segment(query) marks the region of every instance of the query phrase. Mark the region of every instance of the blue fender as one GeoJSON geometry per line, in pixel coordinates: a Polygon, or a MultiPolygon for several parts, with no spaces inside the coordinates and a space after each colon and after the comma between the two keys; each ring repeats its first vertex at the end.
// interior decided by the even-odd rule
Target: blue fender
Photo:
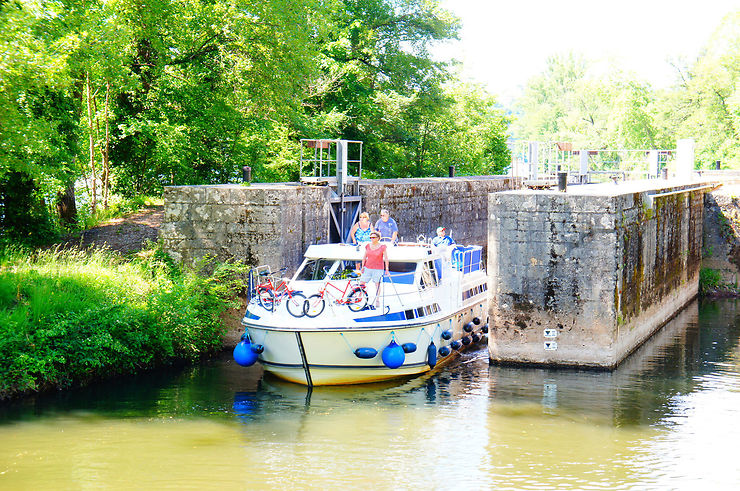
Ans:
{"type": "Polygon", "coordinates": [[[435,344],[431,341],[427,349],[427,362],[430,367],[430,368],[434,368],[437,362],[437,352],[435,344]]]}
{"type": "Polygon", "coordinates": [[[241,366],[248,367],[252,365],[256,362],[258,358],[258,354],[252,348],[252,344],[246,341],[242,341],[235,346],[233,353],[233,357],[236,363],[241,366]]]}
{"type": "Polygon", "coordinates": [[[369,359],[373,358],[377,356],[377,352],[374,348],[368,347],[357,348],[354,352],[355,356],[359,358],[365,359],[369,359]]]}
{"type": "Polygon", "coordinates": [[[404,353],[412,353],[416,351],[417,347],[415,343],[414,343],[408,342],[410,343],[405,343],[401,345],[403,349],[404,353]]]}
{"type": "Polygon", "coordinates": [[[393,339],[390,344],[383,349],[382,356],[383,363],[389,368],[394,369],[399,367],[404,364],[405,358],[405,354],[403,348],[396,343],[393,339]]]}

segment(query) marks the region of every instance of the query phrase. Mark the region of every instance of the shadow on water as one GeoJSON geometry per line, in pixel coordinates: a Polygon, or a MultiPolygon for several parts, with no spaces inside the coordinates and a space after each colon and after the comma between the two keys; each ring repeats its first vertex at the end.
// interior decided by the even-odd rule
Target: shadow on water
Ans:
{"type": "Polygon", "coordinates": [[[246,369],[235,364],[228,354],[210,363],[194,367],[165,369],[128,378],[114,379],[85,388],[41,395],[0,405],[0,424],[70,414],[92,415],[103,418],[212,418],[248,424],[299,416],[308,412],[339,411],[357,404],[369,405],[422,407],[454,405],[464,397],[484,397],[499,411],[531,411],[565,417],[584,417],[613,426],[652,425],[660,422],[671,412],[675,397],[701,389],[706,376],[724,371],[736,377],[740,360],[738,345],[740,334],[737,301],[726,300],[721,302],[693,303],[612,372],[605,372],[489,366],[485,348],[464,354],[457,360],[433,373],[403,381],[353,386],[308,388],[264,375],[259,365],[246,369]]]}

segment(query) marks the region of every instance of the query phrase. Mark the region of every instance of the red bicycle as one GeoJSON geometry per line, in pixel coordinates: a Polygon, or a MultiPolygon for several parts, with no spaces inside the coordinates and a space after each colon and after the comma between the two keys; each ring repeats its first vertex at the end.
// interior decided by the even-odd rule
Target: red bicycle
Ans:
{"type": "Polygon", "coordinates": [[[344,289],[338,287],[330,281],[327,281],[318,293],[310,296],[306,301],[304,305],[304,314],[309,317],[313,318],[319,315],[324,311],[326,303],[325,297],[327,294],[334,299],[335,304],[347,305],[351,311],[356,312],[362,310],[367,306],[368,296],[364,286],[357,283],[356,278],[358,276],[355,272],[352,278],[348,279],[344,289]]]}
{"type": "Polygon", "coordinates": [[[272,311],[280,304],[283,299],[287,297],[286,304],[286,308],[291,315],[298,318],[304,316],[306,297],[300,291],[292,290],[288,285],[288,280],[281,277],[288,268],[281,268],[277,274],[281,276],[271,276],[270,271],[265,271],[258,274],[264,278],[264,281],[257,286],[256,289],[258,300],[261,306],[267,310],[272,311]]]}

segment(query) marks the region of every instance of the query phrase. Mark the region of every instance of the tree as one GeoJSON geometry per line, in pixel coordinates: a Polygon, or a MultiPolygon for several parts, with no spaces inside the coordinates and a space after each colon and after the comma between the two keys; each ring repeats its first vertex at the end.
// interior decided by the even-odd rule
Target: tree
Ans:
{"type": "Polygon", "coordinates": [[[678,116],[671,119],[672,126],[678,138],[696,138],[696,158],[699,165],[708,167],[716,160],[721,160],[727,165],[740,169],[740,149],[737,144],[740,139],[740,10],[726,16],[709,40],[703,52],[693,66],[684,74],[683,85],[679,87],[680,97],[674,98],[672,107],[678,116]]]}
{"type": "MultiPolygon", "coordinates": [[[[513,131],[517,137],[532,140],[549,139],[554,141],[567,138],[563,119],[570,116],[571,122],[569,126],[585,122],[595,125],[596,119],[591,107],[587,103],[591,98],[575,101],[576,89],[586,75],[589,64],[583,57],[574,53],[568,53],[549,57],[543,74],[532,77],[527,83],[523,95],[515,104],[517,117],[514,123],[513,131]],[[578,107],[580,114],[576,116],[573,112],[578,107]]],[[[581,91],[596,93],[597,89],[587,85],[581,87],[581,91]]]]}
{"type": "Polygon", "coordinates": [[[517,137],[533,140],[568,141],[581,148],[654,148],[658,140],[655,125],[654,105],[655,95],[651,86],[611,65],[605,74],[602,68],[572,53],[549,58],[546,70],[528,82],[524,95],[517,103],[519,116],[514,126],[514,132],[517,137]]]}
{"type": "Polygon", "coordinates": [[[456,36],[458,21],[439,7],[436,1],[408,0],[345,0],[336,2],[328,17],[329,25],[320,37],[322,74],[315,86],[317,90],[305,100],[309,118],[329,113],[343,115],[340,137],[365,141],[365,163],[363,170],[368,176],[389,177],[426,174],[418,164],[423,161],[425,135],[429,128],[429,118],[451,104],[451,100],[443,95],[442,85],[450,76],[446,65],[433,60],[428,50],[432,43],[456,36]]]}
{"type": "Polygon", "coordinates": [[[49,207],[55,199],[60,216],[73,223],[75,203],[106,206],[110,189],[125,195],[160,192],[163,185],[234,182],[243,165],[251,165],[256,180],[296,180],[300,137],[363,139],[366,175],[382,177],[440,175],[454,162],[463,173],[492,172],[502,167],[506,123],[492,98],[479,90],[456,85],[449,65],[434,60],[428,50],[433,43],[456,36],[458,21],[431,0],[110,0],[0,0],[0,178],[12,172],[23,173],[29,195],[19,202],[49,207]]]}

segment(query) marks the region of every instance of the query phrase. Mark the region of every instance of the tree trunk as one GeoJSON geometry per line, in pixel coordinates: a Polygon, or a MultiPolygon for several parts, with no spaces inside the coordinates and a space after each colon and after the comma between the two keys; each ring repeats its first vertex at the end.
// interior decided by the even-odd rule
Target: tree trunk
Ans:
{"type": "Polygon", "coordinates": [[[109,186],[109,144],[110,140],[109,125],[109,111],[110,89],[110,82],[106,81],[105,117],[105,145],[103,153],[102,151],[103,159],[103,181],[104,191],[103,195],[104,201],[104,208],[108,210],[109,186]]]}
{"type": "Polygon", "coordinates": [[[429,131],[429,122],[427,119],[424,123],[422,132],[421,136],[421,140],[419,152],[417,158],[417,162],[416,177],[422,177],[426,150],[427,138],[429,131]]]}
{"type": "Polygon", "coordinates": [[[68,183],[63,191],[57,193],[56,207],[57,213],[63,223],[69,225],[77,223],[77,212],[75,198],[75,192],[74,181],[68,183]]]}
{"type": "Polygon", "coordinates": [[[88,114],[89,134],[89,160],[92,176],[92,202],[91,207],[93,215],[96,211],[97,205],[97,177],[95,164],[94,129],[94,125],[92,105],[92,98],[89,74],[87,71],[86,76],[87,110],[88,114]]]}

